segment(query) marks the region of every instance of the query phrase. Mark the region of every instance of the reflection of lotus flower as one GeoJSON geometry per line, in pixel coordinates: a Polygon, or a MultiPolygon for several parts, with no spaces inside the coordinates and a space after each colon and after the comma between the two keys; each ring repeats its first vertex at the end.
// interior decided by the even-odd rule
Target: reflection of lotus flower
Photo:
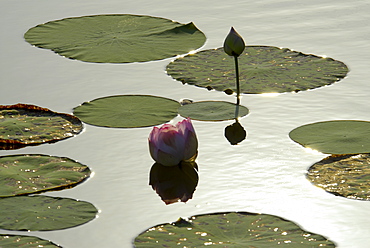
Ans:
{"type": "Polygon", "coordinates": [[[197,170],[197,164],[194,162],[186,163],[188,162],[182,162],[177,166],[164,166],[160,164],[156,163],[152,166],[150,173],[150,179],[149,183],[165,203],[166,205],[178,202],[186,202],[192,198],[194,192],[199,180],[197,170]]]}
{"type": "Polygon", "coordinates": [[[232,27],[224,42],[224,46],[223,46],[225,53],[231,56],[240,56],[242,52],[243,52],[245,48],[245,44],[243,38],[237,33],[233,27],[232,27]]]}
{"type": "Polygon", "coordinates": [[[150,153],[152,157],[156,162],[166,166],[171,166],[178,165],[182,161],[187,161],[196,159],[198,144],[195,132],[190,119],[188,118],[174,125],[168,124],[164,124],[161,128],[154,127],[149,137],[149,145],[150,153]]]}

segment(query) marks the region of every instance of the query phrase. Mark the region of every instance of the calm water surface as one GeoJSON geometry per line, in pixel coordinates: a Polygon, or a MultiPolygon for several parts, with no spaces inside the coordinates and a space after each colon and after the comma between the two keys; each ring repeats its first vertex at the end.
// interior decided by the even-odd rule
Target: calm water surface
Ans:
{"type": "MultiPolygon", "coordinates": [[[[172,59],[151,62],[126,64],[95,64],[69,60],[49,51],[32,47],[23,40],[23,34],[31,27],[48,21],[76,16],[112,13],[126,13],[159,16],[184,23],[193,22],[207,35],[207,41],[202,49],[220,47],[231,26],[235,27],[249,45],[267,45],[290,48],[301,52],[327,56],[345,62],[351,70],[347,77],[334,85],[296,94],[283,94],[276,96],[244,95],[241,102],[252,112],[240,122],[248,131],[248,139],[237,146],[230,146],[223,136],[224,128],[232,122],[194,122],[200,144],[198,160],[200,181],[192,200],[185,204],[181,203],[166,206],[148,185],[148,173],[153,162],[148,152],[147,137],[152,128],[128,129],[109,129],[85,125],[85,131],[76,137],[53,144],[49,144],[12,151],[0,151],[0,155],[35,153],[69,157],[89,166],[96,173],[91,179],[75,188],[58,192],[51,192],[46,195],[69,197],[91,202],[100,209],[99,218],[79,227],[59,231],[26,233],[48,239],[67,248],[96,247],[132,247],[132,241],[136,235],[151,226],[198,214],[225,211],[250,211],[276,215],[293,221],[309,231],[323,235],[335,242],[342,248],[367,248],[370,241],[370,202],[350,200],[335,196],[311,185],[305,178],[307,167],[327,156],[322,154],[308,152],[288,138],[289,131],[301,125],[319,121],[343,119],[370,120],[369,102],[370,50],[370,0],[343,1],[337,0],[285,1],[281,0],[241,1],[190,0],[186,1],[143,0],[129,1],[116,0],[97,1],[2,0],[0,10],[0,28],[1,40],[0,55],[0,104],[29,103],[49,108],[55,111],[71,113],[73,108],[84,102],[100,97],[121,94],[151,94],[175,99],[190,98],[194,100],[216,100],[235,101],[233,97],[222,93],[184,85],[165,75],[165,67],[172,59]]],[[[20,233],[1,230],[0,233],[20,233]]]]}

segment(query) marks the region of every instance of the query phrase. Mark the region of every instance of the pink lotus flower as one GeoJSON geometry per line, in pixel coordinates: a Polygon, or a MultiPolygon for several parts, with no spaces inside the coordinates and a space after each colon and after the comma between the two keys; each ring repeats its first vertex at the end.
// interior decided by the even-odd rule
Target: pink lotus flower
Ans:
{"type": "Polygon", "coordinates": [[[149,147],[150,153],[152,157],[156,162],[161,164],[165,166],[173,166],[177,165],[182,161],[194,161],[197,155],[198,144],[195,132],[189,117],[174,126],[170,124],[164,124],[161,128],[154,127],[150,134],[149,139],[149,147]]]}

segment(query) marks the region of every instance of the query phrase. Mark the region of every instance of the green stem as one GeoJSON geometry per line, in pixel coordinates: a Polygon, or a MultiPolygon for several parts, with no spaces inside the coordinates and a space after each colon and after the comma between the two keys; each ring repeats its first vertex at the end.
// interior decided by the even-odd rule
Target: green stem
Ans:
{"type": "Polygon", "coordinates": [[[235,67],[236,75],[236,79],[237,95],[237,103],[235,104],[240,105],[240,91],[239,76],[238,58],[238,56],[234,55],[235,67]]]}

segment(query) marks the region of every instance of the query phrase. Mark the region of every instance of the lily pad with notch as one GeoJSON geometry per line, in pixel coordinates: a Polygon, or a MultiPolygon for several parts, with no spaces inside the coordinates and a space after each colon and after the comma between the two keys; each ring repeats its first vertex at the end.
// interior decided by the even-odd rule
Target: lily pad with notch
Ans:
{"type": "Polygon", "coordinates": [[[142,15],[120,14],[106,14],[104,15],[97,15],[74,17],[51,21],[31,28],[24,35],[25,40],[31,44],[38,47],[48,49],[68,58],[87,62],[106,63],[121,63],[140,62],[164,59],[170,57],[187,53],[202,46],[206,39],[205,35],[191,22],[187,24],[182,24],[168,19],[142,15]]]}
{"type": "Polygon", "coordinates": [[[320,235],[309,232],[302,229],[297,224],[279,217],[271,215],[245,212],[226,212],[191,216],[188,221],[181,219],[173,223],[163,224],[152,227],[142,233],[135,238],[134,243],[135,247],[139,248],[172,247],[176,246],[187,247],[201,247],[209,245],[219,247],[257,247],[261,248],[280,247],[336,247],[333,242],[320,235]]]}
{"type": "Polygon", "coordinates": [[[20,235],[0,234],[0,247],[6,248],[7,247],[18,248],[16,247],[27,248],[51,248],[62,247],[50,241],[33,236],[20,235]]]}
{"type": "Polygon", "coordinates": [[[49,143],[72,137],[80,133],[83,128],[82,122],[75,116],[63,113],[54,112],[48,109],[28,104],[17,104],[15,105],[0,105],[0,149],[15,149],[30,145],[38,145],[44,143],[49,143]]]}
{"type": "Polygon", "coordinates": [[[332,194],[356,200],[370,200],[370,154],[357,154],[355,155],[332,155],[316,163],[310,167],[307,173],[307,179],[315,185],[332,194]]]}
{"type": "Polygon", "coordinates": [[[233,103],[222,101],[199,101],[179,107],[178,111],[180,115],[184,117],[188,117],[195,120],[206,121],[219,121],[230,120],[247,115],[249,113],[249,109],[241,105],[237,105],[233,103]]]}
{"type": "Polygon", "coordinates": [[[94,205],[88,202],[65,198],[37,195],[33,196],[18,196],[2,198],[0,200],[0,212],[2,213],[0,217],[0,228],[8,230],[29,231],[45,231],[65,229],[81,225],[90,221],[93,220],[98,212],[94,205]]]}
{"type": "Polygon", "coordinates": [[[96,126],[120,128],[125,128],[146,127],[158,125],[169,121],[178,115],[177,110],[180,105],[178,101],[162,97],[147,95],[115,95],[117,96],[112,96],[95,99],[89,102],[86,102],[79,106],[74,108],[74,115],[78,116],[83,122],[96,126]]]}
{"type": "Polygon", "coordinates": [[[54,190],[59,190],[73,187],[87,179],[91,173],[90,169],[87,166],[72,160],[68,158],[37,154],[25,154],[21,155],[0,156],[0,197],[4,197],[36,193],[54,190]]]}
{"type": "Polygon", "coordinates": [[[289,133],[290,138],[294,141],[307,148],[327,154],[349,154],[370,153],[370,122],[366,121],[350,120],[335,120],[333,121],[327,121],[308,124],[296,128],[289,133]]]}
{"type": "MultiPolygon", "coordinates": [[[[245,50],[239,57],[240,87],[241,93],[248,93],[252,94],[269,93],[300,92],[304,90],[313,89],[335,83],[346,76],[348,72],[348,67],[342,62],[330,58],[307,54],[291,50],[287,48],[281,48],[270,46],[246,46],[245,50]]],[[[167,73],[175,79],[184,83],[200,87],[222,91],[228,94],[236,90],[234,60],[223,51],[223,47],[215,49],[205,50],[176,59],[167,66],[167,73]]]]}

